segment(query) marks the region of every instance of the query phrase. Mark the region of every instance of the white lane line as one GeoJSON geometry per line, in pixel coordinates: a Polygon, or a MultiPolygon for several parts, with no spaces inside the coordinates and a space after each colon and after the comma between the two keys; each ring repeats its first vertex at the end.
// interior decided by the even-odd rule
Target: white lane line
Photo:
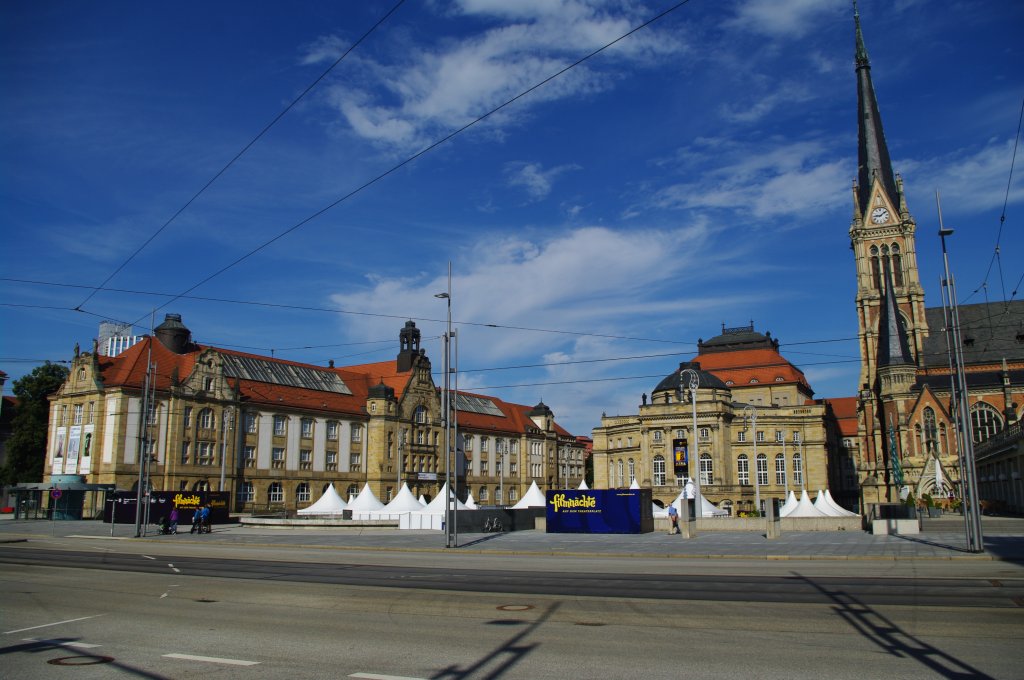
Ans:
{"type": "Polygon", "coordinates": [[[358,678],[366,680],[424,680],[426,679],[403,676],[398,676],[381,674],[361,673],[355,673],[347,676],[353,678],[358,678]]]}
{"type": "Polygon", "coordinates": [[[251,666],[258,665],[262,662],[202,656],[174,653],[169,654],[164,654],[163,657],[184,660],[200,661],[204,662],[244,666],[251,666]]]}
{"type": "Polygon", "coordinates": [[[173,563],[168,563],[168,567],[173,571],[176,573],[181,573],[180,569],[174,567],[173,563]]]}
{"type": "Polygon", "coordinates": [[[95,615],[83,617],[35,626],[14,630],[4,632],[3,634],[11,634],[31,630],[48,627],[60,625],[67,623],[75,622],[103,616],[103,614],[95,615]]]}
{"type": "Polygon", "coordinates": [[[24,638],[23,641],[30,642],[42,643],[60,647],[71,647],[88,649],[100,647],[102,645],[72,641],[68,641],[57,639],[46,639],[24,638]]]}
{"type": "Polygon", "coordinates": [[[142,554],[141,556],[147,559],[154,560],[157,558],[150,556],[142,554]]]}

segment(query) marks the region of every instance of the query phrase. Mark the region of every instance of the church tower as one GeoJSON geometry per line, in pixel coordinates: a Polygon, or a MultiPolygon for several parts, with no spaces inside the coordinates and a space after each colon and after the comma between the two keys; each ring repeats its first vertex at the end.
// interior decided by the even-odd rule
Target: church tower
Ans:
{"type": "Polygon", "coordinates": [[[899,413],[896,406],[912,387],[917,366],[924,364],[922,354],[928,331],[925,315],[924,292],[920,283],[916,257],[915,222],[908,209],[901,178],[893,172],[871,77],[870,65],[858,14],[855,6],[855,63],[858,97],[858,177],[853,189],[853,214],[850,229],[851,247],[854,253],[857,282],[856,300],[861,368],[858,392],[861,485],[865,500],[886,501],[888,451],[892,446],[889,436],[900,437],[906,425],[906,414],[899,413]]]}
{"type": "Polygon", "coordinates": [[[870,66],[861,28],[859,13],[855,12],[856,38],[856,66],[858,97],[858,178],[853,191],[853,216],[850,229],[851,247],[854,252],[857,281],[856,299],[861,367],[859,389],[872,389],[877,371],[876,354],[879,338],[879,316],[884,303],[884,269],[890,268],[897,306],[907,332],[911,356],[917,364],[928,332],[925,319],[924,292],[919,280],[915,240],[916,224],[907,207],[901,178],[893,173],[871,77],[870,66]]]}

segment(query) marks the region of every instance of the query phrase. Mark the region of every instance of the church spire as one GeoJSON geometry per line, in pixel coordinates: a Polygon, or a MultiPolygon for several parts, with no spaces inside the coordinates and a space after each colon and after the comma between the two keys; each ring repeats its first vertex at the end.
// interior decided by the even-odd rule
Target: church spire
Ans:
{"type": "Polygon", "coordinates": [[[905,327],[894,295],[892,275],[888,258],[884,266],[885,288],[884,303],[879,311],[878,334],[878,348],[877,365],[879,369],[893,366],[908,366],[915,365],[909,349],[909,343],[905,327]]]}
{"type": "Polygon", "coordinates": [[[881,119],[870,75],[870,64],[861,29],[859,12],[854,1],[854,13],[856,32],[856,43],[855,58],[858,88],[858,192],[859,210],[864,211],[870,204],[870,194],[873,180],[877,177],[889,199],[898,205],[899,199],[898,190],[883,132],[881,119]]]}

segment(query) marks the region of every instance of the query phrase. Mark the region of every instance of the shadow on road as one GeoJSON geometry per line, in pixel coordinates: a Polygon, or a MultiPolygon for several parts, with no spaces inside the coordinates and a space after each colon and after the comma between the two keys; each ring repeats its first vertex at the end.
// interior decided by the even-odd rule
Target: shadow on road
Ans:
{"type": "MultiPolygon", "coordinates": [[[[80,646],[76,645],[78,638],[58,638],[60,639],[30,640],[24,643],[0,648],[0,655],[25,652],[30,653],[41,653],[49,651],[61,651],[64,655],[45,660],[47,664],[58,666],[86,666],[105,665],[113,667],[129,675],[152,680],[173,680],[165,676],[156,674],[119,662],[112,657],[85,652],[80,646]]],[[[48,671],[41,671],[39,677],[47,675],[48,671]]]]}
{"type": "MultiPolygon", "coordinates": [[[[470,678],[485,680],[492,680],[503,677],[507,673],[528,654],[537,647],[537,643],[524,644],[524,640],[544,624],[554,613],[560,607],[560,603],[553,603],[537,619],[515,635],[473,664],[464,668],[450,666],[431,676],[431,680],[466,680],[470,678]]],[[[502,625],[512,625],[508,620],[501,620],[502,625]]]]}
{"type": "Polygon", "coordinates": [[[991,676],[910,634],[868,605],[863,604],[855,597],[840,590],[831,590],[808,577],[794,573],[794,577],[803,581],[817,590],[835,603],[834,611],[861,635],[891,655],[913,659],[939,676],[947,678],[965,678],[994,680],[991,676]]]}

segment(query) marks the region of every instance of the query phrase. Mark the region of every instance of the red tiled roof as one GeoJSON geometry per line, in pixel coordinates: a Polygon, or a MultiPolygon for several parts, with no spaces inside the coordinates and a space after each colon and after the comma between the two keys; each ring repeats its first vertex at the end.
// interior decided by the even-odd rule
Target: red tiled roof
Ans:
{"type": "Polygon", "coordinates": [[[827,404],[831,406],[833,413],[837,420],[841,434],[845,436],[856,436],[858,430],[857,409],[857,397],[842,397],[824,400],[827,404]]]}
{"type": "Polygon", "coordinates": [[[752,379],[761,384],[797,383],[810,391],[811,388],[803,373],[775,350],[767,349],[750,349],[725,352],[700,354],[693,360],[700,364],[701,369],[711,372],[725,382],[732,381],[732,385],[737,387],[751,384],[752,379]]]}

